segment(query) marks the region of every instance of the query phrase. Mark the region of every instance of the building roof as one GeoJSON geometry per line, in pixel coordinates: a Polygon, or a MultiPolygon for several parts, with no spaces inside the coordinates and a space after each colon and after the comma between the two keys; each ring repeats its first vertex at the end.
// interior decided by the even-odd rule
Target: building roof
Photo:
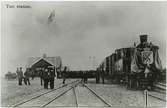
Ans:
{"type": "Polygon", "coordinates": [[[61,67],[62,65],[62,61],[60,56],[54,57],[49,57],[43,56],[45,57],[29,57],[28,60],[27,67],[30,67],[37,63],[39,61],[43,59],[44,60],[57,68],[57,67],[61,67]]]}

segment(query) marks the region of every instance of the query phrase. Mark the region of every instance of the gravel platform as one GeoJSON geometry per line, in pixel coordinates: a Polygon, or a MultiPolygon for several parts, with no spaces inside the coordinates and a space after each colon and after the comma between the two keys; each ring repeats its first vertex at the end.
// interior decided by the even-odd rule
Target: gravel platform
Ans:
{"type": "MultiPolygon", "coordinates": [[[[44,87],[40,85],[40,80],[39,78],[35,78],[35,79],[30,81],[31,85],[27,85],[27,87],[23,82],[23,85],[21,86],[18,85],[18,81],[16,80],[9,80],[3,79],[1,82],[1,106],[4,107],[9,107],[15,105],[15,104],[31,98],[32,97],[36,96],[42,93],[46,92],[51,89],[44,89],[44,87]]],[[[64,84],[62,84],[62,79],[55,79],[55,88],[60,86],[64,84]]],[[[77,79],[68,79],[67,78],[66,83],[76,80],[77,79]]]]}

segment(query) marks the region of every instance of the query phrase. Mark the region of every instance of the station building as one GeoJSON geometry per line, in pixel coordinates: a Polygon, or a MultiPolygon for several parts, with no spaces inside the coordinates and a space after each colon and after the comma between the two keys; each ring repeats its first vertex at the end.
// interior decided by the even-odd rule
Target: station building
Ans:
{"type": "Polygon", "coordinates": [[[41,72],[43,68],[47,68],[50,67],[54,69],[55,70],[56,78],[57,76],[57,71],[61,70],[62,66],[62,60],[60,56],[52,57],[50,57],[45,54],[44,53],[42,57],[29,57],[28,59],[27,68],[31,69],[32,74],[37,77],[38,76],[40,76],[40,72],[41,72]]]}

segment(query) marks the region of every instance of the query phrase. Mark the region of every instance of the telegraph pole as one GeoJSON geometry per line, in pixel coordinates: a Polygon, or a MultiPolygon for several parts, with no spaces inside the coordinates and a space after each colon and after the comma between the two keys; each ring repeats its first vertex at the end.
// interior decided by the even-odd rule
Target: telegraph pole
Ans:
{"type": "Polygon", "coordinates": [[[89,56],[89,62],[88,60],[89,64],[88,62],[89,67],[88,65],[89,71],[91,68],[91,56],[89,56]]]}
{"type": "Polygon", "coordinates": [[[93,61],[93,66],[92,66],[94,71],[95,67],[95,56],[93,56],[93,60],[92,63],[93,61]]]}

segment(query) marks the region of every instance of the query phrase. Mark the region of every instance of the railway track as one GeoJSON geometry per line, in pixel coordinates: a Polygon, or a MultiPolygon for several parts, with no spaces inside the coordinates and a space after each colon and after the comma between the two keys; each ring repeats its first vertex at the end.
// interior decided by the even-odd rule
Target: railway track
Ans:
{"type": "Polygon", "coordinates": [[[64,94],[71,89],[72,89],[75,84],[76,82],[76,84],[80,83],[80,80],[75,80],[77,81],[73,81],[63,85],[59,87],[52,90],[46,91],[48,92],[40,93],[42,94],[29,98],[31,99],[23,100],[23,101],[18,103],[14,105],[11,105],[14,107],[23,106],[27,103],[31,103],[29,104],[33,106],[33,102],[31,101],[35,100],[39,100],[37,99],[41,100],[38,98],[41,98],[43,96],[44,98],[46,94],[47,95],[52,93],[55,94],[52,92],[58,91],[56,90],[62,91],[64,92],[62,92],[56,96],[54,96],[54,98],[44,104],[38,106],[46,107],[44,106],[46,106],[53,101],[59,97],[64,94]],[[67,88],[68,88],[69,85],[70,89],[64,90],[62,89],[67,88]]]}
{"type": "Polygon", "coordinates": [[[158,99],[158,100],[166,102],[166,99],[161,97],[162,96],[155,95],[157,94],[148,93],[148,96],[158,99]]]}
{"type": "Polygon", "coordinates": [[[83,86],[87,88],[95,97],[105,104],[105,107],[110,107],[113,106],[109,103],[103,98],[99,95],[92,89],[86,85],[84,83],[83,86]]]}
{"type": "Polygon", "coordinates": [[[78,101],[82,99],[86,101],[90,99],[91,100],[92,100],[88,105],[87,102],[83,104],[85,105],[87,104],[87,106],[93,106],[94,105],[93,101],[97,101],[95,102],[98,103],[98,106],[103,106],[108,107],[112,106],[108,103],[94,91],[86,85],[83,85],[79,82],[81,82],[80,80],[76,80],[76,81],[71,82],[63,86],[58,87],[53,90],[50,90],[46,92],[42,93],[41,94],[28,99],[18,103],[12,106],[15,107],[28,107],[26,106],[33,107],[45,107],[62,106],[67,107],[69,104],[68,100],[69,102],[70,100],[72,104],[70,105],[73,107],[79,107],[83,106],[79,103],[82,101],[78,101]],[[78,94],[79,91],[83,93],[83,94],[85,97],[84,98],[78,94]],[[82,85],[82,87],[79,89],[78,90],[78,85],[82,85]],[[82,91],[83,89],[88,92],[84,92],[82,91]],[[89,94],[89,96],[85,96],[85,95],[89,94]],[[91,96],[91,99],[90,98],[91,96]],[[91,102],[91,105],[90,104],[91,102]],[[67,106],[64,106],[65,105],[67,106]]]}
{"type": "MultiPolygon", "coordinates": [[[[73,85],[66,90],[65,90],[57,95],[57,96],[53,98],[53,99],[42,105],[40,106],[45,107],[48,105],[52,102],[59,98],[65,94],[69,91],[73,89],[75,95],[75,91],[74,91],[76,86],[81,82],[77,82],[79,83],[73,85]]],[[[78,106],[77,103],[77,99],[76,102],[76,106],[78,106]]]]}
{"type": "Polygon", "coordinates": [[[166,84],[164,83],[157,82],[159,83],[155,84],[154,89],[154,91],[148,94],[150,96],[159,100],[167,102],[166,101],[166,84]]]}
{"type": "Polygon", "coordinates": [[[162,83],[158,83],[156,84],[155,84],[154,88],[156,89],[154,90],[162,93],[166,93],[166,84],[162,83]]]}
{"type": "Polygon", "coordinates": [[[166,84],[164,83],[157,82],[159,83],[155,84],[154,89],[154,91],[150,91],[148,94],[148,96],[158,99],[158,100],[166,102],[166,84]]]}
{"type": "Polygon", "coordinates": [[[75,88],[73,86],[73,90],[76,102],[75,105],[76,103],[76,107],[80,106],[78,104],[78,98],[76,94],[75,88]]]}
{"type": "MultiPolygon", "coordinates": [[[[112,105],[102,97],[95,91],[91,88],[85,84],[82,84],[80,80],[75,80],[77,81],[73,81],[61,86],[56,88],[52,90],[49,90],[46,92],[41,93],[35,96],[23,101],[18,103],[12,106],[15,107],[27,107],[25,106],[34,107],[56,107],[60,106],[67,107],[111,107],[112,105]]],[[[149,91],[148,93],[148,97],[155,98],[161,101],[166,102],[166,99],[156,94],[155,91],[149,91]]]]}
{"type": "MultiPolygon", "coordinates": [[[[102,101],[98,103],[103,103],[99,105],[102,106],[108,107],[112,106],[108,103],[101,97],[96,93],[93,91],[88,87],[85,85],[81,87],[85,87],[84,88],[78,89],[79,86],[77,86],[82,84],[80,83],[78,83],[70,87],[66,90],[63,91],[56,96],[51,100],[46,103],[45,102],[42,106],[41,104],[41,107],[56,107],[54,106],[58,107],[56,106],[66,107],[70,107],[68,106],[70,102],[68,103],[65,102],[73,100],[73,104],[69,106],[76,107],[85,107],[79,104],[81,103],[79,102],[83,103],[80,101],[78,100],[83,99],[85,101],[89,100],[89,98],[88,100],[89,96],[85,96],[86,98],[86,100],[83,96],[79,96],[78,91],[80,91],[82,89],[87,88],[85,89],[89,91],[88,95],[89,94],[93,94],[93,95],[96,99],[94,100],[99,100],[102,101]],[[71,95],[69,95],[69,92],[71,92],[71,95]]],[[[91,102],[93,101],[90,101],[89,105],[87,102],[83,104],[90,107],[91,106],[92,108],[92,105],[94,106],[94,103],[91,102]],[[90,104],[90,103],[93,104],[91,105],[90,104]]],[[[83,95],[87,95],[87,92],[81,92],[85,94],[83,95]]],[[[95,99],[91,99],[93,100],[95,99]]]]}

